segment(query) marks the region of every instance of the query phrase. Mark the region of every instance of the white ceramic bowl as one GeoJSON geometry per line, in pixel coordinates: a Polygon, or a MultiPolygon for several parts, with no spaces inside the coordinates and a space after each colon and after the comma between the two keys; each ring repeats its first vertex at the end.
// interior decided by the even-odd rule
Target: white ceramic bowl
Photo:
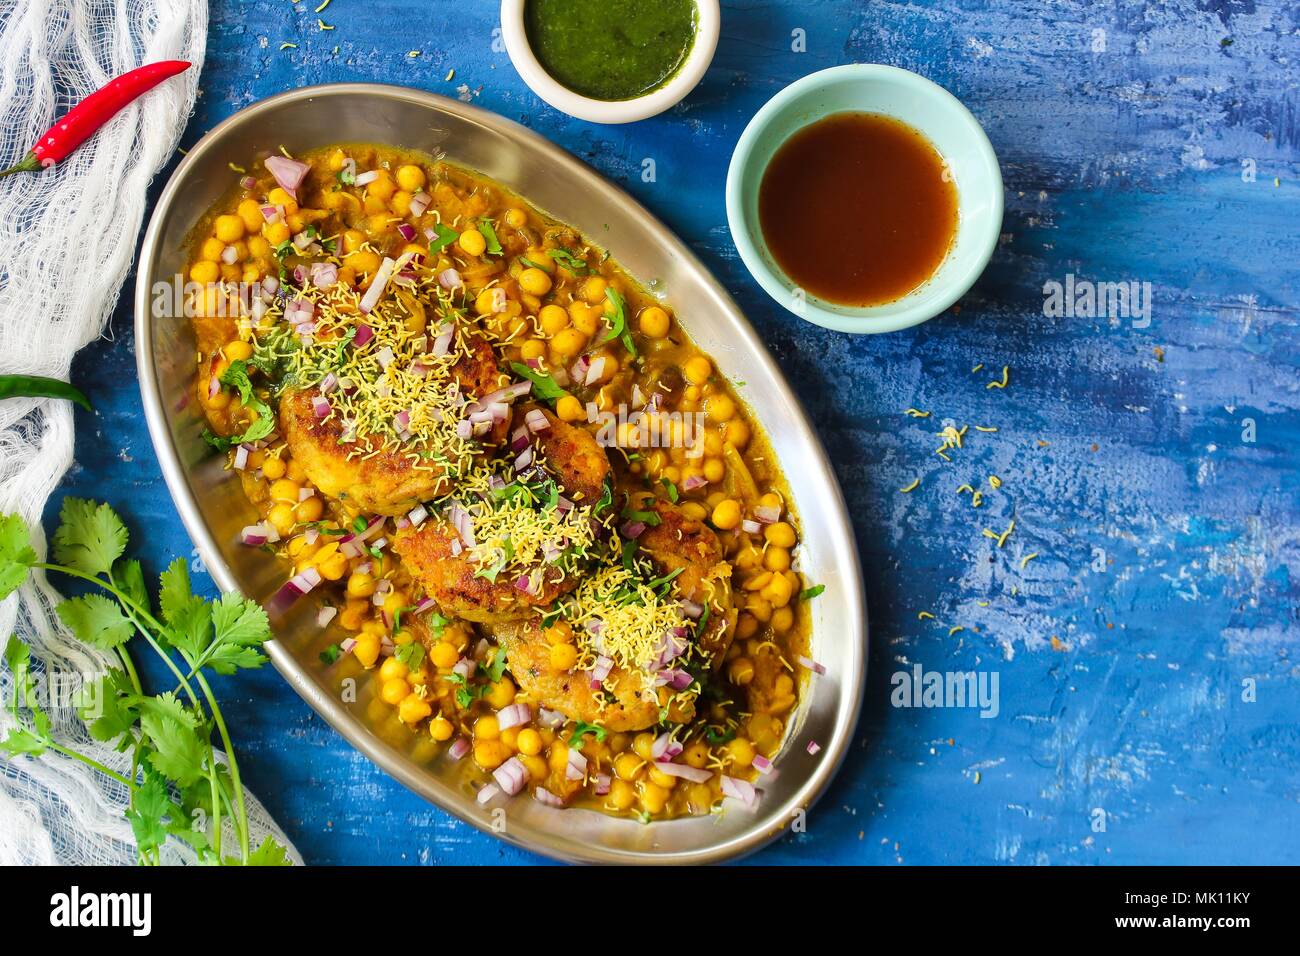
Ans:
{"type": "Polygon", "coordinates": [[[792,83],[767,102],[755,115],[740,137],[729,167],[726,190],[727,217],[731,234],[745,265],[768,294],[794,314],[826,328],[852,333],[891,332],[923,322],[946,310],[972,286],[990,260],[999,238],[1004,204],[1003,185],[997,157],[978,120],[949,91],[912,72],[886,65],[852,64],[822,70],[792,83]],[[935,273],[917,288],[893,302],[867,307],[844,306],[801,293],[772,257],[761,232],[758,209],[761,179],[774,154],[795,132],[827,116],[844,112],[878,113],[893,117],[917,129],[936,147],[954,177],[958,196],[958,227],[952,246],[935,273]]]}
{"type": "Polygon", "coordinates": [[[694,0],[697,10],[697,26],[695,40],[686,59],[664,85],[641,96],[629,100],[609,101],[593,99],[577,93],[561,84],[548,73],[534,55],[526,34],[524,15],[527,0],[501,0],[501,28],[510,59],[527,85],[548,104],[576,118],[603,124],[620,124],[641,120],[661,113],[677,104],[700,82],[713,58],[720,33],[720,9],[718,0],[694,0]]]}

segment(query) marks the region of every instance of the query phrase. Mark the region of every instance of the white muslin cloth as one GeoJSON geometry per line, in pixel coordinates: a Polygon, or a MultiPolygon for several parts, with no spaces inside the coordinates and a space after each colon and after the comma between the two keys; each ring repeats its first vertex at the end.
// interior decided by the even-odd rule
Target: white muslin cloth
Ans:
{"type": "MultiPolygon", "coordinates": [[[[195,102],[208,22],[207,0],[3,0],[0,4],[0,169],[18,162],[59,115],[112,78],[145,63],[169,59],[189,60],[194,67],[148,92],[52,170],[0,178],[0,373],[35,374],[67,379],[74,353],[103,333],[129,269],[144,214],[148,183],[174,152],[195,102]]],[[[126,788],[77,762],[49,753],[39,758],[0,758],[0,865],[135,863],[133,834],[124,818],[126,788]]],[[[38,553],[45,553],[40,523],[44,506],[73,459],[73,407],[65,401],[14,399],[0,402],[0,513],[20,513],[34,530],[38,553]]],[[[0,646],[14,632],[31,647],[35,670],[58,675],[60,698],[110,664],[108,656],[76,643],[62,628],[52,610],[61,597],[42,575],[35,575],[0,607],[0,646]]],[[[129,773],[129,758],[91,740],[70,706],[50,707],[55,738],[121,773],[129,773]]],[[[290,844],[256,800],[248,808],[255,846],[268,834],[290,844]]],[[[164,863],[191,863],[193,852],[173,839],[163,851],[164,863]]],[[[0,692],[7,703],[13,680],[0,664],[0,692]]],[[[11,715],[0,709],[0,738],[13,726],[11,715]]],[[[222,844],[233,845],[228,830],[222,844]]]]}

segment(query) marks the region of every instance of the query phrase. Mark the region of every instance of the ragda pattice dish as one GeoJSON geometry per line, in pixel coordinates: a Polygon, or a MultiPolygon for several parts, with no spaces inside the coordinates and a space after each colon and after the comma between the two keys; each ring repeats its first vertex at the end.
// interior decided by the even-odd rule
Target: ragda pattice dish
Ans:
{"type": "Polygon", "coordinates": [[[584,806],[648,821],[757,803],[807,673],[808,586],[792,563],[798,535],[771,450],[707,355],[697,350],[666,308],[580,235],[478,174],[425,156],[370,145],[342,145],[294,157],[267,156],[195,230],[189,306],[198,345],[197,396],[210,426],[205,438],[222,452],[262,520],[243,529],[242,540],[293,565],[272,603],[283,607],[311,592],[328,662],[344,677],[364,672],[404,730],[436,743],[435,759],[461,761],[481,803],[523,795],[555,807],[584,806]]]}

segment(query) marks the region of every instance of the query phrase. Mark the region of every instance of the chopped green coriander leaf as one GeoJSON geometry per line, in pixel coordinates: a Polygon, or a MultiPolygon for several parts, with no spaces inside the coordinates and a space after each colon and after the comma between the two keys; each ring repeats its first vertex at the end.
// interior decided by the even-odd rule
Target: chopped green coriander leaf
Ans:
{"type": "Polygon", "coordinates": [[[562,248],[547,250],[548,255],[565,267],[576,276],[586,275],[589,270],[589,266],[585,260],[576,256],[569,250],[562,248]]]}
{"type": "Polygon", "coordinates": [[[337,644],[332,644],[320,653],[319,658],[327,666],[336,663],[342,654],[341,647],[337,644]]]}
{"type": "Polygon", "coordinates": [[[486,252],[490,255],[502,255],[503,250],[491,221],[487,219],[479,220],[477,228],[479,232],[483,235],[486,241],[486,252]]]}
{"type": "Polygon", "coordinates": [[[521,362],[511,362],[511,368],[516,374],[533,383],[532,396],[552,404],[565,395],[565,391],[557,385],[552,377],[548,374],[531,368],[521,362]]]}
{"type": "Polygon", "coordinates": [[[817,597],[825,591],[825,585],[820,584],[803,590],[800,594],[800,600],[806,601],[817,597]]]}
{"type": "Polygon", "coordinates": [[[440,222],[435,225],[435,237],[429,243],[430,254],[436,254],[445,249],[458,239],[460,233],[440,222]]]}

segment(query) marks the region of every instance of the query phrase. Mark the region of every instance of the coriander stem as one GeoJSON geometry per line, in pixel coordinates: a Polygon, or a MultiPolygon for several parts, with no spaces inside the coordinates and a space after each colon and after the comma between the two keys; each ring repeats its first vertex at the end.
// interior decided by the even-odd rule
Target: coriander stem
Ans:
{"type": "Polygon", "coordinates": [[[242,860],[246,862],[249,857],[249,840],[247,814],[242,784],[232,742],[222,714],[214,696],[204,676],[199,671],[195,677],[205,696],[210,711],[216,723],[225,749],[238,811],[238,818],[235,822],[240,844],[242,860]]]}
{"type": "Polygon", "coordinates": [[[114,771],[103,764],[79,752],[48,739],[44,742],[48,748],[80,762],[106,775],[127,787],[134,793],[136,784],[121,774],[114,771]]]}

